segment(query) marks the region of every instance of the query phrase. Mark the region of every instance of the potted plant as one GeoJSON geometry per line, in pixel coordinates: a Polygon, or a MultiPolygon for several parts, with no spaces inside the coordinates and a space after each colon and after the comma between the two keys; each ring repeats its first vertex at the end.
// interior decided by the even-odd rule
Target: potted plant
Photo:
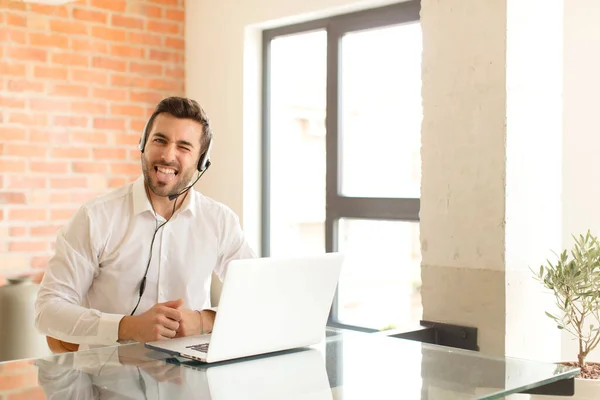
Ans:
{"type": "MultiPolygon", "coordinates": [[[[555,321],[558,329],[566,331],[578,341],[577,361],[564,362],[561,364],[578,366],[582,371],[576,379],[575,396],[570,399],[600,399],[600,363],[587,361],[587,357],[600,343],[600,267],[600,241],[588,231],[585,235],[573,236],[574,243],[569,253],[565,250],[559,255],[554,263],[548,260],[546,264],[540,266],[539,271],[534,272],[536,279],[554,294],[558,310],[556,314],[546,312],[547,316],[555,321]]],[[[545,395],[538,398],[546,398],[545,395]]]]}

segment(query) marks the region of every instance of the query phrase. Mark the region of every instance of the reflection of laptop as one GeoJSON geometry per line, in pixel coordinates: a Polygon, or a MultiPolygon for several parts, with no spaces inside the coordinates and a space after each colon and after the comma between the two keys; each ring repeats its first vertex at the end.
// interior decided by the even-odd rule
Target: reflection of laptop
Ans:
{"type": "Polygon", "coordinates": [[[146,347],[209,363],[307,346],[317,343],[324,337],[327,319],[343,263],[343,255],[338,253],[328,253],[319,255],[290,258],[262,258],[235,260],[229,263],[224,281],[217,314],[211,335],[196,336],[164,340],[146,343],[146,347]]]}
{"type": "Polygon", "coordinates": [[[214,364],[210,365],[204,364],[182,362],[180,365],[200,371],[206,375],[205,380],[195,378],[189,380],[195,382],[204,381],[207,388],[194,387],[197,396],[201,393],[209,395],[212,400],[257,399],[263,400],[274,399],[297,399],[332,400],[332,395],[323,354],[315,349],[307,349],[279,355],[263,356],[259,358],[214,364]]]}

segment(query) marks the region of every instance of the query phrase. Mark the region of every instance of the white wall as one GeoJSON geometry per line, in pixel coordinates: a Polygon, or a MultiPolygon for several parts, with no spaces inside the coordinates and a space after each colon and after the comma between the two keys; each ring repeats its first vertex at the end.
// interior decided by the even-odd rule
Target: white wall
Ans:
{"type": "MultiPolygon", "coordinates": [[[[571,234],[583,234],[589,229],[596,235],[600,235],[600,169],[599,165],[600,143],[600,54],[600,3],[596,0],[564,1],[564,107],[563,124],[564,128],[563,147],[563,247],[569,248],[572,244],[571,234]]],[[[563,339],[563,359],[574,359],[578,345],[565,333],[563,339]]],[[[600,349],[590,355],[591,361],[600,361],[600,349]]]]}

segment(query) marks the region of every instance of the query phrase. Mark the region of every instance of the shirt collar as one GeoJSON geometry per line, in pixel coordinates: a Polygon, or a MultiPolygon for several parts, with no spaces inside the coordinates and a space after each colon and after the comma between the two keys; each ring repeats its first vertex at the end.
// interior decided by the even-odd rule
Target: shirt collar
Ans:
{"type": "MultiPolygon", "coordinates": [[[[151,204],[146,192],[144,178],[142,174],[133,184],[132,195],[133,193],[133,199],[134,215],[137,215],[143,212],[148,211],[153,212],[151,204]]],[[[188,211],[194,216],[196,216],[196,210],[198,202],[196,197],[200,194],[195,191],[193,187],[188,190],[188,191],[184,201],[178,211],[180,213],[188,211]]]]}

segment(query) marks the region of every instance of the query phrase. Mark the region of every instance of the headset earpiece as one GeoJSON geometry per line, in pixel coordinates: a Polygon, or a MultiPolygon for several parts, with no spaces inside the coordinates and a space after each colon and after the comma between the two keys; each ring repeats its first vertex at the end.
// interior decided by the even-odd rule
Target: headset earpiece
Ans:
{"type": "Polygon", "coordinates": [[[150,118],[149,118],[146,123],[144,129],[140,138],[139,144],[138,146],[141,153],[144,153],[145,145],[147,138],[147,131],[150,120],[150,118]]]}
{"type": "Polygon", "coordinates": [[[212,141],[213,140],[209,140],[208,145],[206,151],[204,151],[200,157],[197,167],[198,171],[202,172],[208,168],[211,164],[210,159],[210,152],[212,141]]]}

